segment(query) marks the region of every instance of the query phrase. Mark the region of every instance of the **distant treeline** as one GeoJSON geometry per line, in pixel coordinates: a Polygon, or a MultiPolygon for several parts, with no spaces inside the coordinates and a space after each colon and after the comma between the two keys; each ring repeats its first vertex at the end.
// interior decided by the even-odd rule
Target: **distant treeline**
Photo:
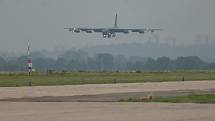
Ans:
{"type": "MultiPolygon", "coordinates": [[[[95,54],[97,55],[90,57],[89,58],[88,54],[81,52],[69,52],[65,53],[56,59],[44,57],[32,57],[33,64],[33,68],[39,71],[55,70],[76,71],[115,71],[144,70],[150,71],[169,70],[206,70],[215,69],[215,63],[211,63],[205,62],[202,60],[197,56],[195,56],[179,57],[175,59],[171,59],[167,57],[160,57],[155,59],[153,58],[147,58],[135,56],[132,56],[128,58],[122,55],[114,56],[110,54],[106,53],[95,54]]],[[[27,57],[25,56],[21,56],[17,58],[4,59],[3,57],[0,57],[0,71],[23,71],[27,70],[27,57]]]]}

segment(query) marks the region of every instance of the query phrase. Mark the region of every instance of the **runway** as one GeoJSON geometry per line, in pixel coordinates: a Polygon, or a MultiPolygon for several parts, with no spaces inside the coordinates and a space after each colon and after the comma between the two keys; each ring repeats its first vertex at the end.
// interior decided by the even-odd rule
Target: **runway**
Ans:
{"type": "Polygon", "coordinates": [[[0,120],[3,121],[215,121],[215,104],[195,104],[183,103],[181,104],[165,103],[121,102],[113,102],[109,101],[93,102],[92,100],[99,99],[118,99],[122,96],[139,95],[148,94],[146,93],[152,92],[156,95],[174,95],[176,94],[181,95],[189,93],[198,92],[204,93],[207,92],[214,93],[215,81],[191,81],[187,82],[178,82],[146,83],[115,84],[89,85],[54,86],[26,87],[4,87],[0,88],[0,100],[13,99],[29,99],[31,100],[16,100],[0,101],[0,120]],[[45,96],[49,97],[48,100],[40,100],[36,101],[31,99],[42,99],[45,96]],[[80,98],[84,99],[88,99],[88,101],[79,102],[80,98]],[[62,99],[67,97],[67,101],[63,100],[57,101],[54,99],[62,99]],[[92,101],[91,103],[89,99],[92,101]]]}
{"type": "Polygon", "coordinates": [[[18,102],[13,103],[7,102],[0,102],[0,117],[1,121],[215,121],[215,105],[211,104],[175,104],[153,103],[124,103],[120,102],[114,103],[103,103],[95,102],[91,103],[81,102],[57,102],[59,103],[53,102],[38,102],[40,103],[18,102]]]}

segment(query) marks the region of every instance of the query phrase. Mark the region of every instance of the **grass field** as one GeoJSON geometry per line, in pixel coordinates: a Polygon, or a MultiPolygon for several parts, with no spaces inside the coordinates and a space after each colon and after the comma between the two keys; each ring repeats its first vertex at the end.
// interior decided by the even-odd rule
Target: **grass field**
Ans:
{"type": "Polygon", "coordinates": [[[140,73],[132,72],[64,72],[42,73],[34,73],[29,77],[27,73],[0,73],[0,86],[3,87],[24,86],[28,86],[29,84],[29,80],[31,80],[32,85],[35,86],[56,85],[64,85],[85,84],[96,84],[117,83],[126,83],[147,82],[153,82],[174,81],[180,81],[185,80],[183,81],[196,80],[215,80],[215,71],[174,71],[170,72],[138,72],[140,73]]]}
{"type": "Polygon", "coordinates": [[[215,103],[215,95],[213,94],[208,94],[206,95],[193,95],[183,96],[167,97],[157,97],[149,101],[152,102],[163,102],[178,103],[215,103]]]}

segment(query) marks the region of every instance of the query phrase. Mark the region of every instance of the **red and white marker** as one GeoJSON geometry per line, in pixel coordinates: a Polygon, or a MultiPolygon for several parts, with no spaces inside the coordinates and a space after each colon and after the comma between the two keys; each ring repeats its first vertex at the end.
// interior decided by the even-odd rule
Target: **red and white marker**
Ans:
{"type": "Polygon", "coordinates": [[[27,60],[28,66],[28,70],[29,76],[32,71],[32,61],[30,57],[30,43],[28,39],[28,52],[27,50],[28,58],[28,62],[27,60]]]}

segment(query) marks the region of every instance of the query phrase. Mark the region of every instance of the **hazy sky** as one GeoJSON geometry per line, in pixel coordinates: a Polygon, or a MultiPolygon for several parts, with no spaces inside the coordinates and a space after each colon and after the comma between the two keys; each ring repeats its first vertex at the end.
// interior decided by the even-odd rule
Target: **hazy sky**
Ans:
{"type": "Polygon", "coordinates": [[[33,50],[40,50],[44,49],[51,50],[55,48],[60,49],[62,48],[67,49],[75,47],[80,48],[85,46],[89,46],[107,44],[112,44],[134,42],[141,43],[149,40],[154,37],[159,37],[161,42],[167,39],[176,38],[176,43],[184,43],[184,44],[192,42],[198,34],[207,35],[213,39],[215,32],[215,13],[214,15],[215,7],[215,0],[0,0],[0,51],[26,51],[27,40],[29,39],[31,42],[33,50]],[[163,31],[155,34],[129,34],[125,35],[121,34],[115,38],[111,39],[103,39],[101,33],[85,34],[87,33],[73,34],[63,29],[65,27],[109,27],[113,26],[115,13],[118,13],[118,23],[120,27],[125,28],[129,27],[140,28],[148,27],[165,29],[163,31]]]}

